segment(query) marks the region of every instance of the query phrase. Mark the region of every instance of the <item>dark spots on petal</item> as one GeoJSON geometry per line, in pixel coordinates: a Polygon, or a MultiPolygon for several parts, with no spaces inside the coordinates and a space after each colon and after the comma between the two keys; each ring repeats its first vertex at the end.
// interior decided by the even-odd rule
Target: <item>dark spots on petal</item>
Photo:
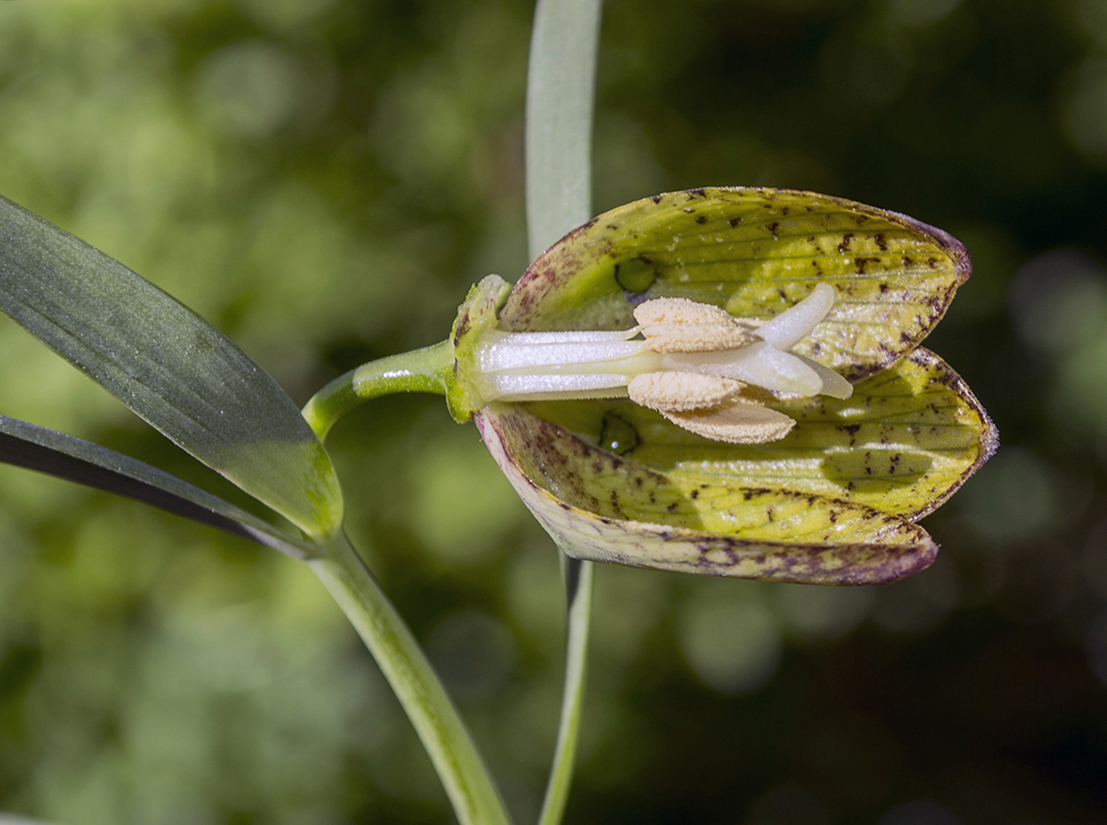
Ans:
{"type": "Polygon", "coordinates": [[[886,252],[888,248],[886,237],[883,233],[878,233],[873,236],[874,241],[882,252],[886,252]]]}
{"type": "Polygon", "coordinates": [[[889,289],[889,285],[885,282],[881,282],[878,286],[879,292],[884,295],[889,289]]]}
{"type": "Polygon", "coordinates": [[[707,216],[701,214],[696,217],[695,220],[698,224],[705,224],[708,220],[707,216]]]}
{"type": "Polygon", "coordinates": [[[773,223],[767,224],[766,229],[770,232],[772,236],[774,241],[778,240],[779,238],[778,232],[779,228],[779,223],[774,221],[773,223]]]}
{"type": "Polygon", "coordinates": [[[939,264],[938,259],[931,256],[927,259],[926,263],[928,268],[932,270],[937,270],[939,264]]]}
{"type": "Polygon", "coordinates": [[[675,501],[671,503],[666,507],[667,512],[671,513],[675,513],[679,506],[679,502],[675,501]]]}
{"type": "Polygon", "coordinates": [[[694,500],[698,498],[699,494],[700,491],[697,489],[693,489],[690,494],[690,498],[694,500]]]}
{"type": "Polygon", "coordinates": [[[706,190],[702,187],[691,189],[686,191],[688,195],[693,198],[706,198],[706,190]]]}
{"type": "Polygon", "coordinates": [[[727,223],[730,227],[734,228],[742,221],[742,217],[732,217],[727,219],[727,223]]]}
{"type": "Polygon", "coordinates": [[[861,256],[854,258],[857,274],[862,275],[866,275],[866,267],[871,264],[880,263],[881,259],[879,257],[867,256],[869,257],[861,256]]]}
{"type": "Polygon", "coordinates": [[[847,233],[842,238],[837,247],[838,251],[841,253],[847,253],[850,249],[852,240],[855,236],[851,233],[847,233]]]}
{"type": "Polygon", "coordinates": [[[461,339],[470,329],[470,318],[468,313],[462,313],[458,318],[455,328],[455,332],[453,340],[455,347],[457,346],[461,339]]]}
{"type": "Polygon", "coordinates": [[[660,194],[651,197],[650,200],[652,201],[656,204],[660,204],[662,197],[660,194]]]}
{"type": "Polygon", "coordinates": [[[781,214],[782,216],[786,216],[790,214],[790,207],[784,205],[781,209],[781,214]]]}

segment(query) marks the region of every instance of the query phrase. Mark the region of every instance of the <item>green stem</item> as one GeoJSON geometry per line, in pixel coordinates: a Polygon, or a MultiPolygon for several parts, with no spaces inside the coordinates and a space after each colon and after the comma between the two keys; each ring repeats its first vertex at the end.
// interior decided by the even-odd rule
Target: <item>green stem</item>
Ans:
{"type": "Polygon", "coordinates": [[[419,350],[388,357],[364,364],[332,381],[313,396],[304,407],[302,414],[320,439],[324,439],[332,426],[341,416],[364,401],[382,395],[403,392],[425,392],[442,394],[446,392],[446,378],[453,367],[453,353],[449,340],[419,350]]]}
{"type": "Polygon", "coordinates": [[[572,780],[575,754],[581,721],[584,692],[587,645],[589,633],[594,565],[562,556],[568,605],[566,662],[560,722],[553,763],[538,825],[557,825],[562,821],[572,780]]]}
{"type": "Polygon", "coordinates": [[[446,790],[461,825],[510,825],[510,820],[498,791],[461,718],[414,637],[344,534],[340,533],[323,546],[325,555],[308,563],[336,600],[373,655],[413,724],[446,790]]]}
{"type": "MultiPolygon", "coordinates": [[[[529,246],[532,259],[569,230],[586,222],[591,214],[591,141],[602,0],[539,0],[536,9],[529,64],[526,106],[526,204],[529,246]]],[[[559,732],[539,825],[558,825],[563,815],[573,774],[584,689],[585,662],[592,592],[592,569],[589,563],[563,556],[568,600],[566,667],[559,732]]]]}

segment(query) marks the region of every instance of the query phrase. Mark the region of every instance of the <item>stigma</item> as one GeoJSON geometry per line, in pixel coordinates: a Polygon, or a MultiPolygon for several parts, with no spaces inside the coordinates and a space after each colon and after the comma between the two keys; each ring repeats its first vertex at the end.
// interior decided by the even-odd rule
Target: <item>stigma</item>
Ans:
{"type": "Polygon", "coordinates": [[[633,313],[638,325],[628,330],[515,333],[491,329],[480,344],[476,359],[481,397],[486,401],[623,398],[654,410],[681,427],[709,439],[734,443],[762,443],[782,439],[796,423],[789,417],[764,405],[775,397],[825,395],[843,399],[851,396],[853,387],[832,369],[790,351],[829,313],[835,298],[834,288],[820,283],[808,296],[767,322],[735,318],[719,307],[682,298],[658,298],[642,302],[633,313]]]}

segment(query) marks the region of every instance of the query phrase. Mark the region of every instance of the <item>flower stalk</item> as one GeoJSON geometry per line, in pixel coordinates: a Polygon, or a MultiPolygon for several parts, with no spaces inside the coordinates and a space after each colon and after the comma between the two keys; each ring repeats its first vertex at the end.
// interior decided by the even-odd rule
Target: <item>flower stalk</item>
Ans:
{"type": "Polygon", "coordinates": [[[371,652],[404,708],[431,759],[462,825],[510,825],[511,821],[498,791],[464,723],[418,643],[344,534],[340,533],[323,545],[324,555],[308,562],[339,605],[371,652]]]}
{"type": "Polygon", "coordinates": [[[412,392],[445,393],[448,379],[453,367],[453,353],[447,341],[432,346],[366,363],[331,381],[312,397],[302,410],[302,415],[322,441],[339,418],[364,401],[391,393],[412,392]]]}

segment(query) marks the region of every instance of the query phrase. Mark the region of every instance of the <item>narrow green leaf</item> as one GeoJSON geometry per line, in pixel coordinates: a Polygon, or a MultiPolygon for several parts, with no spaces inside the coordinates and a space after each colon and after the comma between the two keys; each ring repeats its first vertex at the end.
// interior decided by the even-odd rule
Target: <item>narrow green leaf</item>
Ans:
{"type": "Polygon", "coordinates": [[[102,446],[25,422],[0,415],[0,462],[29,469],[144,502],[205,525],[214,527],[302,559],[314,557],[316,549],[311,543],[269,524],[232,504],[159,469],[102,446]]]}
{"type": "Polygon", "coordinates": [[[972,268],[963,246],[948,234],[908,217],[838,198],[808,192],[746,188],[706,188],[655,196],[614,209],[577,228],[535,260],[507,300],[499,316],[501,325],[516,331],[603,329],[625,329],[635,326],[632,311],[643,300],[665,296],[682,297],[720,306],[736,317],[771,319],[809,294],[817,283],[828,283],[836,289],[834,309],[794,351],[812,357],[856,382],[889,366],[914,349],[945,312],[958,286],[968,278],[972,268]]]}
{"type": "Polygon", "coordinates": [[[526,201],[529,247],[532,259],[571,229],[584,223],[591,215],[591,153],[594,89],[602,0],[542,0],[537,5],[529,59],[526,119],[526,201]]]}
{"type": "Polygon", "coordinates": [[[60,355],[89,375],[175,443],[311,534],[329,534],[339,527],[342,515],[341,492],[327,453],[283,390],[221,332],[170,296],[107,255],[0,196],[0,308],[60,355]]]}

